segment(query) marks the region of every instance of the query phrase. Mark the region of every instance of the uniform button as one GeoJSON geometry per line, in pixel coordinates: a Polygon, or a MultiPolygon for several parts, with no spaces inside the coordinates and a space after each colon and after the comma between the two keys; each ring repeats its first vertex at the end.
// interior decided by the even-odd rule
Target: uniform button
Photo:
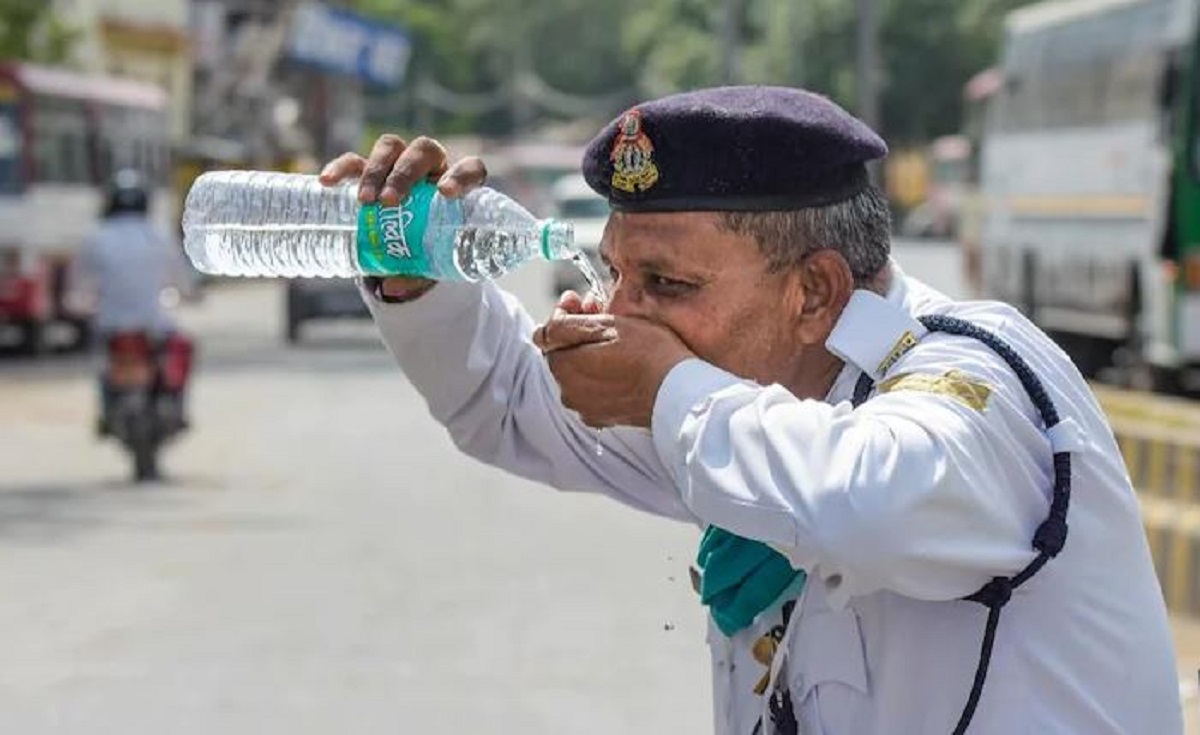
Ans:
{"type": "Polygon", "coordinates": [[[843,582],[843,578],[841,574],[833,574],[825,579],[825,586],[827,590],[835,590],[839,588],[843,582]]]}

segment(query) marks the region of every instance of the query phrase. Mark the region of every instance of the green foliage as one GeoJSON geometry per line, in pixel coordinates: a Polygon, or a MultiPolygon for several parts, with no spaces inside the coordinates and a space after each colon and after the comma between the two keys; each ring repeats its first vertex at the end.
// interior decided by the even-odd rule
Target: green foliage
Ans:
{"type": "Polygon", "coordinates": [[[655,2],[635,3],[624,24],[620,53],[635,61],[636,79],[652,96],[712,84],[718,79],[719,59],[716,52],[718,28],[712,1],[704,0],[659,0],[655,2]]]}
{"type": "Polygon", "coordinates": [[[72,45],[78,37],[78,31],[70,27],[52,12],[47,0],[0,0],[0,58],[7,58],[46,63],[61,63],[69,58],[72,45]]]}
{"type": "Polygon", "coordinates": [[[885,0],[883,7],[884,17],[881,42],[884,62],[884,88],[881,102],[882,126],[892,139],[900,141],[919,141],[961,130],[962,88],[972,75],[994,63],[1003,28],[1002,19],[1011,9],[1028,4],[1030,0],[959,0],[950,13],[944,0],[885,0]]]}
{"type": "MultiPolygon", "coordinates": [[[[361,11],[407,26],[415,42],[409,89],[398,94],[408,102],[405,124],[411,125],[421,111],[412,91],[415,80],[428,79],[459,93],[485,93],[505,89],[520,70],[533,73],[551,88],[574,95],[604,95],[631,89],[633,99],[721,83],[721,29],[727,0],[361,0],[356,3],[361,11]]],[[[957,131],[961,124],[961,89],[970,76],[994,63],[1005,13],[1031,0],[876,0],[879,4],[882,126],[888,138],[898,143],[913,142],[957,131]]],[[[827,94],[852,110],[856,97],[856,0],[740,0],[740,79],[745,82],[799,85],[827,94]]],[[[504,133],[513,123],[508,110],[437,117],[438,128],[504,133]]],[[[531,113],[539,120],[554,119],[553,111],[538,109],[531,113]]]]}

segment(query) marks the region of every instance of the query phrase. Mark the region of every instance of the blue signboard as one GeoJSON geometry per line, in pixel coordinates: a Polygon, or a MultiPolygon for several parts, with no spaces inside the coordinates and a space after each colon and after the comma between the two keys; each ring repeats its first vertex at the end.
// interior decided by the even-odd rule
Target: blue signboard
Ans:
{"type": "Polygon", "coordinates": [[[354,77],[372,86],[395,87],[403,82],[411,50],[411,43],[406,33],[397,27],[371,21],[348,11],[332,8],[319,3],[306,3],[297,8],[287,46],[288,57],[295,62],[313,65],[337,74],[354,77]]]}

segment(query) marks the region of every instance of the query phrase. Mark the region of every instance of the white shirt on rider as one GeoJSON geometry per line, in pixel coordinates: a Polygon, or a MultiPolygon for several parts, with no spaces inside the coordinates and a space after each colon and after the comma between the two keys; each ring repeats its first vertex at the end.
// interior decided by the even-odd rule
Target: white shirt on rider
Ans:
{"type": "Polygon", "coordinates": [[[192,290],[193,279],[180,251],[170,239],[154,227],[144,215],[129,213],[110,217],[87,240],[72,266],[68,282],[68,302],[75,308],[94,313],[94,326],[99,333],[141,330],[162,334],[175,330],[174,320],[164,302],[164,291],[173,287],[186,294],[192,290]]]}

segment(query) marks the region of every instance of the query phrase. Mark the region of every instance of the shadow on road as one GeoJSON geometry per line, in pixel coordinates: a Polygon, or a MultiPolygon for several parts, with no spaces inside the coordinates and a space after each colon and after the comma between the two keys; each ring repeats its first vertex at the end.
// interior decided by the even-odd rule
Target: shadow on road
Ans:
{"type": "MultiPolygon", "coordinates": [[[[168,477],[158,482],[138,485],[121,478],[108,478],[82,483],[34,483],[0,487],[0,544],[15,542],[25,545],[53,545],[64,537],[116,526],[137,526],[151,531],[156,527],[173,527],[181,524],[202,527],[206,520],[196,518],[193,511],[200,494],[224,489],[224,481],[214,478],[196,476],[168,477]]],[[[221,527],[240,526],[264,527],[280,524],[279,517],[221,518],[221,527]]]]}
{"type": "Polygon", "coordinates": [[[202,346],[197,358],[196,368],[199,375],[211,375],[261,371],[275,373],[314,374],[373,373],[395,368],[392,362],[377,338],[340,337],[317,340],[290,347],[272,345],[265,348],[253,345],[232,346],[227,344],[215,344],[206,350],[202,346]]]}
{"type": "Polygon", "coordinates": [[[60,536],[80,532],[98,524],[108,523],[113,515],[132,503],[144,504],[148,502],[160,504],[168,499],[150,492],[152,486],[139,487],[121,480],[110,479],[84,484],[65,484],[51,483],[4,487],[0,486],[0,540],[14,540],[52,543],[60,536]]]}
{"type": "MultiPolygon", "coordinates": [[[[195,368],[199,375],[265,370],[298,373],[336,374],[362,371],[373,372],[393,368],[393,363],[374,332],[332,333],[314,335],[298,345],[284,345],[270,338],[258,339],[249,336],[225,337],[198,340],[195,368]]],[[[82,354],[51,355],[33,358],[11,354],[0,354],[0,378],[29,383],[47,383],[90,376],[98,370],[98,357],[82,354]]]]}

